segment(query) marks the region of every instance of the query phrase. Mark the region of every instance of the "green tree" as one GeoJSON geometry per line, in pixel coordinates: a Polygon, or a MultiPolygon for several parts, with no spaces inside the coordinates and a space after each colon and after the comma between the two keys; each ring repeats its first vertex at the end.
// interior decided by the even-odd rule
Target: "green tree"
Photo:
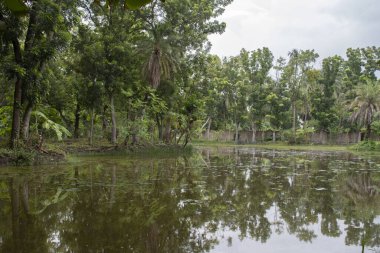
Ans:
{"type": "Polygon", "coordinates": [[[10,145],[12,147],[16,147],[19,139],[21,127],[21,117],[22,119],[24,137],[29,128],[30,117],[33,107],[38,101],[38,93],[36,93],[41,73],[47,62],[69,42],[70,35],[69,31],[78,16],[77,1],[55,1],[45,0],[43,1],[30,1],[28,6],[29,10],[24,18],[17,16],[13,13],[1,3],[0,6],[0,21],[3,21],[6,25],[3,37],[3,43],[12,45],[13,51],[13,62],[9,69],[10,77],[15,79],[14,99],[13,106],[12,127],[10,145]],[[23,108],[25,110],[23,118],[21,111],[23,108]]]}
{"type": "Polygon", "coordinates": [[[270,81],[269,73],[273,66],[273,60],[274,58],[272,52],[268,48],[264,47],[264,48],[249,52],[243,49],[241,51],[239,56],[240,56],[242,68],[244,72],[244,76],[248,81],[247,85],[248,97],[249,117],[251,125],[252,133],[252,142],[255,143],[256,141],[256,135],[257,125],[261,124],[265,117],[264,107],[265,105],[265,100],[267,96],[267,86],[270,81]]]}
{"type": "Polygon", "coordinates": [[[350,120],[356,123],[361,127],[366,127],[366,132],[365,139],[369,140],[371,133],[371,126],[377,114],[380,110],[380,85],[378,81],[376,82],[371,80],[367,80],[367,82],[362,84],[357,87],[355,100],[351,103],[350,107],[353,111],[350,120]]]}
{"type": "Polygon", "coordinates": [[[338,56],[334,56],[323,59],[322,64],[321,76],[320,81],[322,87],[313,94],[313,108],[312,115],[318,122],[318,129],[324,131],[329,132],[332,127],[337,124],[338,119],[337,113],[334,109],[335,104],[337,95],[335,93],[338,80],[340,72],[343,66],[344,61],[342,57],[338,56]]]}
{"type": "Polygon", "coordinates": [[[289,97],[291,102],[292,118],[292,136],[294,142],[295,140],[298,118],[297,107],[297,102],[302,96],[301,90],[307,83],[307,73],[312,67],[319,55],[312,50],[299,50],[293,49],[289,54],[289,60],[285,68],[284,72],[282,76],[283,82],[287,84],[289,92],[289,97]]]}

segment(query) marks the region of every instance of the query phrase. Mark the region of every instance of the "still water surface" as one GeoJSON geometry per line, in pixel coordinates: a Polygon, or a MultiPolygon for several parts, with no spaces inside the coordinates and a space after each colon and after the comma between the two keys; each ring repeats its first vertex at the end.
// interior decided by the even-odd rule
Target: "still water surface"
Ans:
{"type": "Polygon", "coordinates": [[[87,252],[185,253],[196,252],[227,253],[270,252],[380,252],[380,157],[360,157],[347,153],[299,152],[263,150],[240,148],[204,148],[190,156],[148,159],[141,158],[99,157],[83,158],[78,162],[69,165],[17,168],[0,168],[0,253],[87,252]]]}

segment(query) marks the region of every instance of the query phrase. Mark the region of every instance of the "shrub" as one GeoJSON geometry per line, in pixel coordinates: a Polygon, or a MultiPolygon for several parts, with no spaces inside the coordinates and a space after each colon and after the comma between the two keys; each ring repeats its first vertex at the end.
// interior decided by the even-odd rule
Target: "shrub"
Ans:
{"type": "Polygon", "coordinates": [[[365,140],[367,141],[362,141],[357,144],[353,146],[353,149],[360,151],[380,151],[380,142],[373,141],[369,140],[365,140]]]}
{"type": "Polygon", "coordinates": [[[28,165],[32,164],[35,159],[36,155],[37,154],[33,151],[28,149],[23,148],[19,148],[12,150],[2,148],[4,149],[0,149],[0,157],[1,163],[17,165],[28,165]]]}

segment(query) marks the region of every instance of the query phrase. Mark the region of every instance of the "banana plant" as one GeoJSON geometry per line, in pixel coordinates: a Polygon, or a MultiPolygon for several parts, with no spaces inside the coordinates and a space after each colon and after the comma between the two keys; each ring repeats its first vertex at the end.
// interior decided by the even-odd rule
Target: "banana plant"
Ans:
{"type": "Polygon", "coordinates": [[[33,115],[39,120],[36,120],[42,123],[42,128],[47,131],[53,131],[59,141],[61,141],[64,134],[67,136],[71,136],[71,133],[63,126],[51,120],[43,113],[39,111],[33,111],[32,114],[33,115]]]}

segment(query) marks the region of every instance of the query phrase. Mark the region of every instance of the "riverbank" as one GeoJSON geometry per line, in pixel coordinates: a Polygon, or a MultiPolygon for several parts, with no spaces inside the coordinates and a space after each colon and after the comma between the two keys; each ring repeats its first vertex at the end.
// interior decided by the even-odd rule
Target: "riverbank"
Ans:
{"type": "Polygon", "coordinates": [[[289,150],[310,151],[323,151],[338,152],[336,151],[345,152],[379,152],[380,150],[376,148],[379,146],[380,148],[380,144],[375,142],[375,144],[368,144],[368,142],[362,142],[358,144],[346,145],[317,145],[313,144],[293,145],[283,142],[277,142],[275,143],[271,142],[267,142],[255,144],[237,144],[233,142],[222,142],[197,140],[192,142],[193,145],[198,146],[231,147],[231,146],[242,147],[247,147],[265,149],[289,150]]]}
{"type": "Polygon", "coordinates": [[[162,157],[182,155],[186,153],[192,153],[193,147],[242,147],[262,149],[288,150],[299,151],[341,152],[348,152],[364,154],[373,154],[378,155],[380,151],[380,143],[371,141],[367,142],[363,142],[353,145],[316,145],[312,144],[292,145],[282,142],[270,142],[255,144],[236,144],[232,142],[201,141],[197,140],[192,142],[190,146],[184,148],[178,145],[154,144],[146,143],[142,143],[135,145],[113,145],[106,141],[98,141],[91,145],[85,140],[68,140],[61,142],[57,142],[45,143],[41,149],[23,147],[15,150],[0,148],[0,166],[15,165],[32,165],[66,163],[70,157],[87,156],[146,156],[144,157],[158,156],[162,157]]]}
{"type": "Polygon", "coordinates": [[[193,152],[191,144],[184,148],[180,145],[153,144],[147,143],[142,143],[134,145],[114,145],[104,141],[96,141],[93,145],[89,145],[86,140],[68,140],[63,142],[57,142],[45,143],[42,148],[28,147],[21,147],[13,150],[5,148],[0,148],[0,166],[19,165],[34,165],[49,164],[66,163],[71,157],[84,156],[108,156],[112,155],[119,156],[175,156],[193,152]]]}

